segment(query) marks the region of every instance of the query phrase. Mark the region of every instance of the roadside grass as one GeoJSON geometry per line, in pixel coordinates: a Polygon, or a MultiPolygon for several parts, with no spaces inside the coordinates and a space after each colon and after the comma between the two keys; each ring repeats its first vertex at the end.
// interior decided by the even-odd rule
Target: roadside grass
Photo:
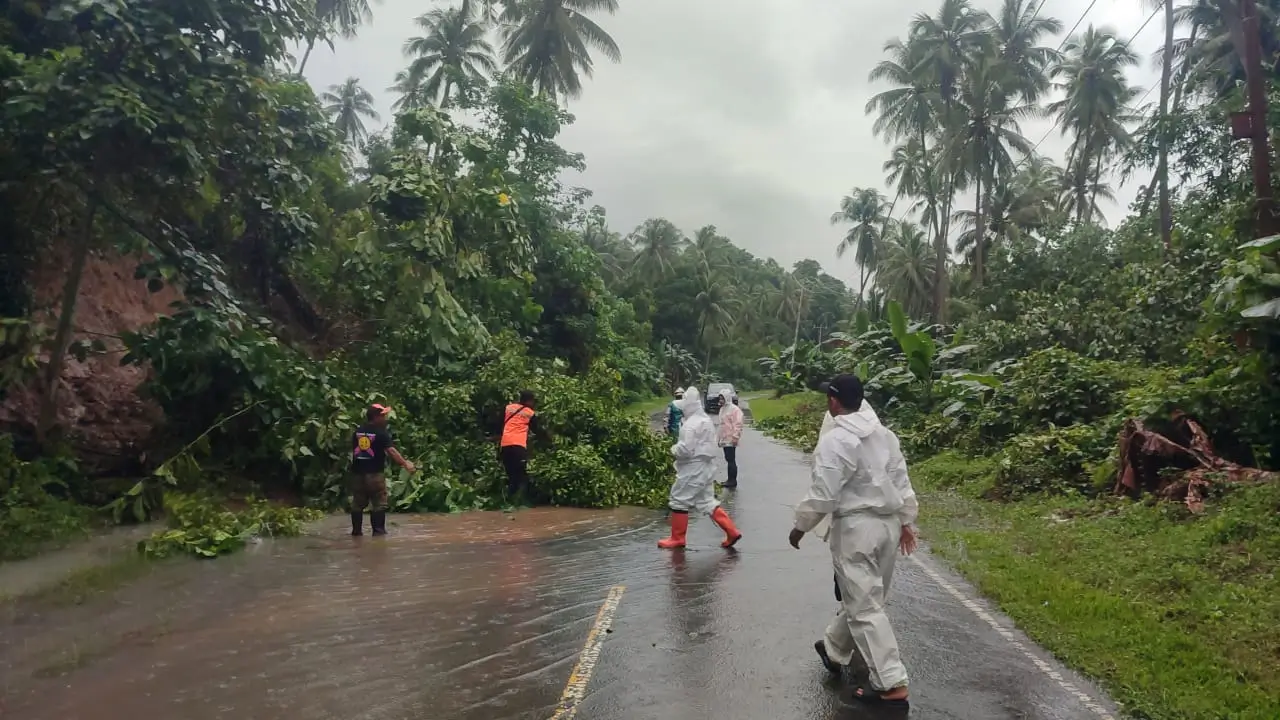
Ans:
{"type": "Polygon", "coordinates": [[[629,404],[625,407],[625,411],[630,414],[642,413],[646,415],[651,415],[664,409],[671,400],[669,397],[654,397],[649,399],[634,402],[629,404]]]}
{"type": "Polygon", "coordinates": [[[821,393],[806,391],[785,395],[780,398],[775,398],[769,395],[763,395],[750,401],[750,407],[752,414],[752,419],[756,422],[794,413],[799,406],[807,402],[822,401],[821,393]]]}
{"type": "Polygon", "coordinates": [[[1181,505],[1167,502],[1051,497],[1004,504],[978,499],[991,482],[992,460],[945,453],[912,467],[913,480],[922,497],[922,526],[933,550],[951,563],[1031,636],[1064,661],[1100,681],[1131,718],[1276,720],[1280,711],[1280,485],[1239,487],[1211,500],[1205,513],[1194,517],[1181,505]]]}

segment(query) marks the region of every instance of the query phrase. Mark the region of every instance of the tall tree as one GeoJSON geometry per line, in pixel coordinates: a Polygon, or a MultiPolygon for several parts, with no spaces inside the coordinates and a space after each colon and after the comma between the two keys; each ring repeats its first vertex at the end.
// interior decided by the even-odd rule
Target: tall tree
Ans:
{"type": "Polygon", "coordinates": [[[427,94],[421,79],[413,76],[408,69],[398,71],[395,76],[393,85],[387,88],[387,92],[395,92],[399,96],[393,103],[391,107],[394,113],[421,108],[431,104],[431,99],[427,94]]]}
{"type": "Polygon", "coordinates": [[[973,183],[975,200],[974,229],[978,249],[974,254],[974,282],[980,285],[983,277],[987,227],[985,211],[990,200],[989,196],[998,181],[1010,177],[1015,166],[1011,150],[1025,155],[1031,152],[1031,144],[1020,132],[1019,121],[1034,114],[1037,106],[1021,102],[1023,82],[999,56],[980,55],[969,64],[958,92],[956,125],[947,131],[946,153],[973,183]]]}
{"type": "Polygon", "coordinates": [[[460,83],[481,85],[498,70],[494,57],[494,49],[487,40],[485,22],[476,16],[475,6],[464,2],[462,6],[433,10],[416,18],[415,22],[426,34],[408,39],[403,46],[403,53],[412,59],[407,72],[409,78],[421,84],[421,93],[442,107],[449,105],[452,90],[460,83]]]}
{"type": "MultiPolygon", "coordinates": [[[[964,68],[970,57],[988,43],[981,16],[974,12],[968,0],[944,0],[936,15],[918,14],[910,22],[909,43],[914,46],[913,56],[920,59],[918,68],[938,89],[943,109],[939,124],[947,128],[954,123],[955,101],[964,68]]],[[[942,207],[934,243],[936,281],[932,284],[934,293],[933,314],[935,321],[945,322],[948,293],[947,265],[950,253],[949,226],[952,201],[962,178],[957,167],[942,168],[947,184],[941,188],[942,207]]]]}
{"type": "Polygon", "coordinates": [[[347,38],[354,37],[359,26],[372,20],[372,12],[367,0],[315,0],[313,21],[316,25],[307,36],[306,50],[295,71],[296,75],[302,75],[317,40],[331,32],[336,32],[340,37],[347,38]]]}
{"type": "Polygon", "coordinates": [[[846,223],[851,226],[836,246],[836,255],[841,258],[850,250],[854,250],[854,258],[860,269],[859,288],[860,293],[867,289],[868,278],[875,272],[877,256],[881,238],[881,232],[887,216],[887,202],[885,197],[872,188],[857,188],[841,199],[839,209],[829,219],[832,225],[846,223]]]}
{"type": "MultiPolygon", "coordinates": [[[[919,43],[913,47],[895,39],[886,44],[885,50],[891,58],[879,62],[869,75],[870,81],[886,81],[895,86],[872,97],[864,110],[869,114],[877,114],[873,131],[890,139],[908,138],[915,146],[907,145],[903,151],[926,158],[929,152],[928,133],[936,126],[941,97],[938,89],[918,70],[922,66],[919,43]]],[[[906,185],[891,177],[890,182],[897,185],[898,195],[922,193],[926,206],[932,210],[936,205],[937,186],[931,167],[925,165],[920,167],[922,174],[908,173],[901,176],[906,185]]],[[[931,211],[925,216],[931,230],[937,213],[931,211]]]]}
{"type": "Polygon", "coordinates": [[[1043,3],[1035,0],[1004,0],[998,15],[984,15],[998,56],[1009,74],[1010,89],[1018,93],[1024,103],[1035,103],[1051,86],[1046,69],[1057,59],[1057,50],[1037,44],[1043,36],[1056,34],[1062,31],[1062,22],[1054,18],[1039,16],[1043,3]]]}
{"type": "Polygon", "coordinates": [[[933,284],[938,276],[933,265],[936,260],[931,248],[930,241],[923,229],[908,220],[898,220],[891,223],[884,244],[884,251],[879,266],[879,284],[883,289],[886,297],[900,302],[907,314],[916,317],[924,317],[930,313],[935,291],[933,284]]]}
{"type": "Polygon", "coordinates": [[[1068,153],[1067,174],[1075,197],[1072,203],[1077,222],[1091,222],[1097,198],[1105,184],[1101,180],[1106,162],[1129,141],[1125,125],[1131,114],[1130,106],[1137,93],[1125,76],[1125,70],[1137,64],[1137,56],[1109,29],[1089,26],[1083,34],[1073,36],[1066,43],[1063,57],[1050,71],[1065,97],[1049,105],[1050,111],[1058,115],[1062,132],[1073,136],[1068,153]]]}
{"type": "Polygon", "coordinates": [[[359,78],[351,77],[340,85],[333,85],[320,96],[324,111],[333,122],[346,143],[353,148],[357,148],[367,138],[368,134],[362,118],[378,121],[380,117],[373,107],[374,97],[359,84],[359,78]]]}
{"type": "Polygon", "coordinates": [[[672,271],[675,260],[688,242],[679,230],[668,220],[661,218],[655,218],[644,221],[628,238],[636,252],[633,262],[633,270],[642,281],[653,282],[666,278],[672,271]]]}
{"type": "Polygon", "coordinates": [[[693,304],[693,311],[698,324],[698,339],[705,352],[706,361],[704,367],[710,369],[712,348],[711,335],[724,336],[729,333],[734,321],[734,311],[738,305],[729,286],[708,269],[704,268],[696,272],[695,293],[693,304]]]}
{"type": "Polygon", "coordinates": [[[1159,219],[1161,236],[1166,252],[1171,250],[1172,216],[1169,185],[1168,158],[1170,132],[1169,123],[1169,106],[1172,82],[1172,70],[1174,50],[1174,34],[1176,18],[1174,12],[1173,0],[1163,0],[1165,25],[1164,44],[1161,62],[1161,77],[1158,124],[1158,153],[1156,173],[1159,190],[1159,219]]]}
{"type": "Polygon", "coordinates": [[[612,14],[618,9],[617,0],[511,0],[504,13],[504,60],[514,73],[536,89],[553,96],[575,98],[582,92],[582,76],[591,77],[593,70],[592,49],[598,50],[615,63],[622,58],[617,43],[586,13],[600,11],[612,14]]]}

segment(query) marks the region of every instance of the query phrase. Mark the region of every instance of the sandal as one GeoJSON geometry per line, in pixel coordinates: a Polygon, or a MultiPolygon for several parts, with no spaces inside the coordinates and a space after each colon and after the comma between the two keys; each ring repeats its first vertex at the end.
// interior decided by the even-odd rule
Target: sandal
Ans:
{"type": "Polygon", "coordinates": [[[852,694],[852,699],[870,705],[879,705],[887,707],[900,707],[904,708],[909,707],[909,702],[908,698],[885,698],[879,692],[867,687],[857,687],[852,694]]]}

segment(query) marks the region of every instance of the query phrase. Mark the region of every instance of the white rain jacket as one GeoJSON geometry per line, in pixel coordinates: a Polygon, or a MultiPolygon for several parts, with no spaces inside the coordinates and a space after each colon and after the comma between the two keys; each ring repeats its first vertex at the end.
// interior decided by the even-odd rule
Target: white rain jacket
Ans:
{"type": "Polygon", "coordinates": [[[671,449],[677,477],[670,491],[669,506],[672,510],[710,514],[719,504],[714,494],[715,459],[720,453],[714,424],[704,409],[699,391],[692,387],[687,389],[678,404],[684,414],[678,441],[671,449]]]}
{"type": "Polygon", "coordinates": [[[740,441],[744,425],[744,414],[740,407],[734,404],[732,400],[732,394],[726,390],[721,392],[721,396],[719,435],[719,446],[724,447],[730,446],[736,447],[740,441]]]}
{"type": "Polygon", "coordinates": [[[864,401],[858,412],[833,417],[830,429],[821,434],[813,455],[812,482],[809,491],[795,509],[796,528],[808,533],[814,531],[824,519],[866,513],[881,516],[895,516],[902,525],[914,522],[918,513],[918,502],[910,481],[897,436],[882,424],[869,404],[864,401]]]}

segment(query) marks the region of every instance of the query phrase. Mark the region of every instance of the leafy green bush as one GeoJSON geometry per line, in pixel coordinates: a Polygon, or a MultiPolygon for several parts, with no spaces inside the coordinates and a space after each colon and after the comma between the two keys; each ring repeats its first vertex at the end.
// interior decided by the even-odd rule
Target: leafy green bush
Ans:
{"type": "Polygon", "coordinates": [[[1134,365],[1110,361],[1097,361],[1060,348],[1048,348],[1034,353],[1001,371],[1004,381],[995,391],[991,399],[977,415],[975,430],[979,436],[975,440],[983,444],[1001,441],[1018,433],[1031,432],[1048,427],[1090,423],[1113,413],[1120,407],[1122,389],[1141,381],[1149,372],[1134,365]]]}
{"type": "Polygon", "coordinates": [[[158,531],[138,544],[138,551],[149,558],[162,558],[186,553],[201,558],[211,558],[239,550],[253,537],[295,537],[302,534],[306,523],[318,519],[322,514],[312,509],[288,507],[253,498],[248,499],[246,508],[239,510],[229,509],[215,497],[202,494],[169,493],[164,502],[169,529],[158,531]]]}
{"type": "Polygon", "coordinates": [[[944,451],[918,463],[910,463],[909,472],[916,490],[953,490],[972,497],[988,495],[992,489],[999,463],[997,458],[992,456],[980,457],[970,457],[956,451],[944,451]]]}
{"type": "Polygon", "coordinates": [[[1064,427],[1052,427],[1044,431],[1019,435],[1009,440],[998,457],[995,482],[989,494],[993,499],[1013,500],[1035,493],[1074,493],[1092,494],[1096,490],[1092,471],[1095,466],[1106,461],[1115,446],[1117,428],[1108,423],[1099,423],[1092,425],[1075,425],[1064,427]]]}
{"type": "Polygon", "coordinates": [[[65,465],[68,461],[55,458],[31,462],[21,461],[14,453],[12,437],[0,434],[0,561],[27,557],[48,545],[83,535],[87,530],[93,514],[90,509],[58,495],[54,491],[65,493],[67,486],[62,474],[73,471],[74,467],[65,465]]]}

